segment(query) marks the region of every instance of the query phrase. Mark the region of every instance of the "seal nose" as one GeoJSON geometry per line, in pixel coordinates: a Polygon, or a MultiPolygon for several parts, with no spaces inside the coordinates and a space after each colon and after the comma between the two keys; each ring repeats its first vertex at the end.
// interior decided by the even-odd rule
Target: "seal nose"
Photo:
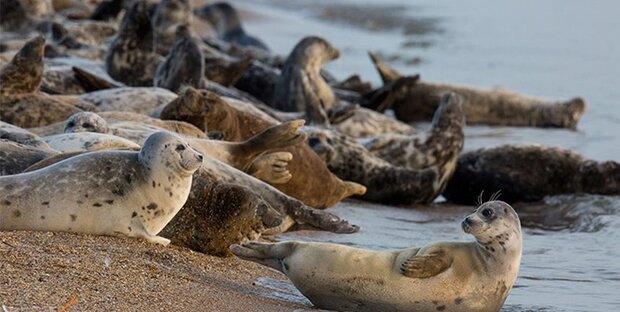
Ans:
{"type": "Polygon", "coordinates": [[[198,153],[196,154],[196,158],[197,158],[201,161],[203,161],[203,157],[204,158],[202,154],[198,153]]]}
{"type": "Polygon", "coordinates": [[[465,218],[463,222],[468,225],[471,225],[472,221],[471,220],[471,216],[470,218],[469,216],[465,218]]]}

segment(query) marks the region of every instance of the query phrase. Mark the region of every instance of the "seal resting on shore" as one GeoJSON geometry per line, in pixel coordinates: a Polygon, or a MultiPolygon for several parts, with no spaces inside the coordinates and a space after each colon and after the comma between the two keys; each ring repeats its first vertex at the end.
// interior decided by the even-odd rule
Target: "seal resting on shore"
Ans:
{"type": "Polygon", "coordinates": [[[150,242],[167,245],[170,241],[157,235],[181,208],[187,199],[192,181],[192,174],[201,166],[203,156],[192,149],[178,137],[167,132],[157,132],[150,137],[139,152],[119,151],[104,151],[88,153],[73,157],[36,171],[10,176],[0,177],[0,230],[26,230],[75,232],[102,235],[121,235],[143,238],[150,242]]]}
{"type": "Polygon", "coordinates": [[[82,132],[78,133],[65,133],[40,138],[55,150],[62,152],[91,151],[107,149],[125,149],[136,150],[140,149],[140,145],[126,139],[114,135],[88,132],[82,132]]]}
{"type": "MultiPolygon", "coordinates": [[[[463,106],[468,124],[480,124],[510,126],[548,127],[558,127],[574,129],[585,111],[586,104],[583,99],[578,97],[562,102],[552,101],[525,96],[508,90],[502,89],[483,90],[469,87],[420,81],[405,90],[392,105],[396,118],[405,122],[421,121],[430,120],[437,107],[438,100],[444,92],[455,92],[464,98],[463,106]]],[[[376,56],[371,54],[375,66],[380,73],[385,83],[393,81],[400,76],[397,71],[390,67],[376,56]]]]}
{"type": "Polygon", "coordinates": [[[620,195],[620,164],[613,161],[599,162],[587,159],[572,151],[555,147],[549,147],[538,145],[505,145],[499,147],[479,149],[462,154],[459,159],[453,176],[442,195],[449,201],[462,204],[470,204],[474,202],[477,194],[483,192],[494,192],[501,191],[503,199],[508,202],[529,202],[542,200],[546,196],[563,194],[582,193],[609,195],[620,195]]]}
{"type": "Polygon", "coordinates": [[[377,202],[395,204],[430,203],[442,192],[453,173],[464,142],[463,128],[464,120],[460,99],[455,94],[446,94],[435,115],[431,130],[427,133],[411,136],[388,135],[363,141],[365,146],[345,135],[328,129],[304,128],[309,134],[308,144],[323,160],[331,171],[340,178],[357,182],[367,186],[367,192],[361,198],[377,202]]]}
{"type": "Polygon", "coordinates": [[[522,253],[522,238],[519,218],[511,206],[501,201],[493,201],[482,204],[462,222],[463,231],[474,236],[476,242],[439,242],[419,248],[413,248],[391,251],[374,251],[327,243],[299,242],[262,243],[254,242],[231,246],[232,253],[241,258],[273,268],[285,274],[301,292],[318,308],[343,311],[499,311],[507,297],[517,277],[522,253]]]}
{"type": "MultiPolygon", "coordinates": [[[[214,131],[222,133],[227,141],[233,142],[246,140],[260,132],[279,123],[250,104],[241,104],[234,106],[212,92],[188,88],[178,98],[167,105],[162,111],[160,115],[162,119],[168,119],[186,121],[203,130],[214,131]]],[[[280,150],[293,154],[293,161],[287,166],[293,178],[286,183],[274,185],[281,191],[300,200],[306,204],[316,208],[324,208],[332,206],[344,198],[365,193],[365,187],[354,182],[342,181],[330,172],[318,156],[306,144],[300,144],[280,150]]]]}
{"type": "Polygon", "coordinates": [[[44,64],[43,60],[45,41],[42,36],[38,36],[26,42],[9,63],[0,69],[0,119],[16,126],[27,128],[47,125],[64,119],[81,110],[75,106],[64,102],[56,98],[42,94],[38,92],[42,79],[44,64]]]}
{"type": "Polygon", "coordinates": [[[4,139],[0,139],[0,175],[9,175],[21,173],[31,165],[54,155],[58,153],[51,150],[46,150],[4,139]]]}

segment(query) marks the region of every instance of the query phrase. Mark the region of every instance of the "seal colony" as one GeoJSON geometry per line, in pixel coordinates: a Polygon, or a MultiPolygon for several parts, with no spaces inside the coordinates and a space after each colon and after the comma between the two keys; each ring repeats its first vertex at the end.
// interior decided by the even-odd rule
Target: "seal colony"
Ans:
{"type": "Polygon", "coordinates": [[[354,74],[340,81],[322,66],[342,56],[338,48],[319,36],[302,37],[287,56],[272,53],[266,43],[245,31],[235,7],[223,1],[192,9],[190,0],[132,1],[99,1],[97,7],[77,1],[33,1],[1,0],[0,63],[0,230],[71,232],[137,238],[164,245],[168,243],[211,255],[240,257],[280,270],[319,308],[358,311],[394,310],[447,311],[499,311],[517,277],[521,253],[521,230],[518,216],[509,204],[491,199],[463,221],[463,230],[476,238],[476,243],[446,242],[396,251],[379,252],[321,243],[283,242],[269,244],[254,241],[301,227],[348,235],[373,224],[354,225],[325,210],[350,197],[412,209],[418,204],[431,204],[441,195],[450,202],[472,205],[481,192],[501,191],[507,203],[540,200],[548,195],[572,193],[620,194],[620,164],[589,160],[568,150],[539,146],[507,146],[463,152],[465,123],[512,126],[576,128],[587,104],[579,96],[565,102],[543,100],[503,90],[486,90],[425,81],[418,75],[402,75],[373,53],[369,54],[384,83],[376,87],[354,74]],[[205,21],[213,27],[215,36],[199,37],[195,21],[205,21]],[[430,121],[429,130],[416,129],[412,121],[430,121]]]}

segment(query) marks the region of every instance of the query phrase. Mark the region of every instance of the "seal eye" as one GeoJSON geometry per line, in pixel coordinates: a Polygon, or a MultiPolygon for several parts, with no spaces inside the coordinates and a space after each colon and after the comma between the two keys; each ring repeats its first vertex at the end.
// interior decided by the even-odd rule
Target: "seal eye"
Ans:
{"type": "Polygon", "coordinates": [[[185,150],[186,149],[184,145],[180,144],[176,147],[175,151],[180,152],[185,150]]]}
{"type": "Polygon", "coordinates": [[[93,125],[89,123],[85,123],[84,122],[83,127],[88,128],[93,128],[93,125]]]}
{"type": "Polygon", "coordinates": [[[482,211],[482,215],[487,218],[490,218],[493,214],[493,210],[488,208],[482,211]]]}
{"type": "Polygon", "coordinates": [[[71,128],[75,126],[75,123],[72,121],[68,123],[67,126],[67,127],[71,128]]]}

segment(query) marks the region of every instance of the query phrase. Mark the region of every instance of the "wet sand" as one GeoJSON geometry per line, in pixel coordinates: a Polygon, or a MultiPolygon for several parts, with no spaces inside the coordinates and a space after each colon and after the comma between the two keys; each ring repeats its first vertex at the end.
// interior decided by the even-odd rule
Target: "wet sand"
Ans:
{"type": "Polygon", "coordinates": [[[217,258],[174,246],[165,247],[130,238],[103,237],[66,233],[34,232],[0,232],[0,311],[38,311],[47,310],[80,311],[196,311],[291,311],[305,308],[294,303],[266,299],[270,292],[265,288],[252,285],[253,281],[260,276],[279,280],[285,278],[281,274],[256,264],[232,258],[217,258]]]}

